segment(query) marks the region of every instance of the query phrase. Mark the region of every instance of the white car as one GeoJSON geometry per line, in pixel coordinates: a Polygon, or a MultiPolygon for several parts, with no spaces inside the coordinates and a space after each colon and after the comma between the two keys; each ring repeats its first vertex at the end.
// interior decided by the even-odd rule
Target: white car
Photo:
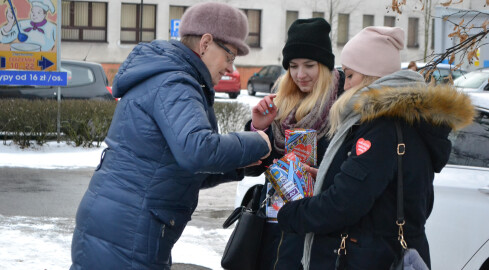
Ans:
{"type": "Polygon", "coordinates": [[[454,81],[454,85],[458,90],[466,92],[489,92],[489,86],[488,82],[489,78],[489,69],[483,69],[479,70],[473,71],[459,77],[454,81]]]}
{"type": "MultiPolygon", "coordinates": [[[[433,210],[426,224],[426,231],[430,245],[431,263],[433,270],[444,269],[489,270],[489,93],[475,93],[470,95],[479,113],[472,125],[458,132],[450,133],[450,139],[452,143],[452,151],[448,165],[440,173],[435,175],[434,183],[435,189],[435,197],[433,210]]],[[[236,207],[246,205],[251,198],[250,189],[256,185],[263,185],[265,180],[263,175],[259,177],[247,177],[238,184],[235,203],[236,207]]]]}

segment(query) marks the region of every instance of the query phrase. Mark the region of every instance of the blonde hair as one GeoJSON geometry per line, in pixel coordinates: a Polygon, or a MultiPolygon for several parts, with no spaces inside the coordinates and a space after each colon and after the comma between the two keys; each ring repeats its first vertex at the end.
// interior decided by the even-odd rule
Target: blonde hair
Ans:
{"type": "Polygon", "coordinates": [[[328,120],[329,129],[327,135],[330,138],[332,138],[341,123],[341,117],[344,113],[347,108],[347,105],[355,94],[365,87],[367,87],[376,80],[380,78],[379,77],[363,75],[363,80],[359,84],[344,92],[335,102],[331,108],[329,114],[329,122],[328,120]]]}
{"type": "Polygon", "coordinates": [[[334,85],[333,72],[329,70],[326,66],[318,62],[319,70],[318,78],[311,92],[307,93],[302,92],[293,80],[290,73],[290,69],[282,76],[278,85],[277,97],[273,101],[279,109],[276,119],[281,123],[285,120],[290,113],[296,108],[295,119],[298,122],[310,112],[316,104],[318,100],[321,100],[320,105],[320,111],[322,111],[328,100],[330,100],[331,95],[334,85]]]}

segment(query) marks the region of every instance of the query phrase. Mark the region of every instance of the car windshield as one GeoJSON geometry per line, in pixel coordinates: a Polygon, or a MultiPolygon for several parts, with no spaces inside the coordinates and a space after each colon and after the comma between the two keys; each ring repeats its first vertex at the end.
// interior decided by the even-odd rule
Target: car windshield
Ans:
{"type": "Polygon", "coordinates": [[[466,88],[479,88],[483,82],[489,80],[489,73],[485,72],[470,72],[472,73],[463,74],[465,75],[461,76],[454,81],[454,85],[455,87],[466,88]]]}

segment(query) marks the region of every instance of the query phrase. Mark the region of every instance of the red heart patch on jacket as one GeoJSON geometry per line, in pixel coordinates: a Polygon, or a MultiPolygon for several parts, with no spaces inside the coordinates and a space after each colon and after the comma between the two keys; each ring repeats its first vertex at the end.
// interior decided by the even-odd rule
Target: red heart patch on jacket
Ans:
{"type": "Polygon", "coordinates": [[[356,152],[357,156],[362,154],[369,150],[369,149],[371,146],[371,142],[369,140],[365,140],[362,138],[361,138],[357,141],[356,146],[356,152]]]}

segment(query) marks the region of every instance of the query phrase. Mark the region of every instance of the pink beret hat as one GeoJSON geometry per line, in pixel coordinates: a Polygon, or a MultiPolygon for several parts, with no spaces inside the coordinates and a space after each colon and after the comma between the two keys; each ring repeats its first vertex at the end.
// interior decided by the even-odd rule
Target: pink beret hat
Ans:
{"type": "Polygon", "coordinates": [[[346,43],[341,53],[341,64],[353,70],[365,75],[380,77],[399,71],[401,67],[400,50],[404,49],[404,31],[398,27],[367,27],[362,30],[346,43]]]}
{"type": "Polygon", "coordinates": [[[191,7],[186,10],[182,17],[179,32],[180,30],[180,36],[193,35],[202,35],[208,33],[212,35],[216,39],[228,44],[234,45],[238,51],[238,55],[245,55],[249,53],[249,48],[245,41],[248,35],[248,21],[246,16],[243,12],[236,8],[224,3],[209,2],[205,2],[191,6],[191,7]]]}

